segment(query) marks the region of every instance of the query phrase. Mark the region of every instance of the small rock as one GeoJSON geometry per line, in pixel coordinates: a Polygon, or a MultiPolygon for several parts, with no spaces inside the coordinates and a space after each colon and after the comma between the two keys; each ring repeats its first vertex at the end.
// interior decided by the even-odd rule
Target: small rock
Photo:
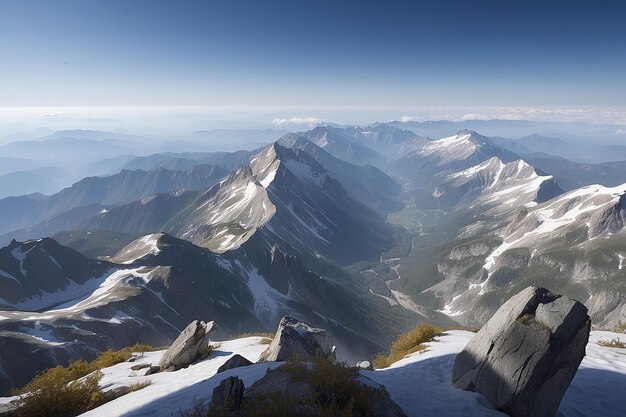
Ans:
{"type": "Polygon", "coordinates": [[[225,379],[213,390],[212,399],[212,406],[227,411],[234,411],[240,409],[243,399],[245,388],[243,381],[236,377],[232,376],[225,379]]]}
{"type": "Polygon", "coordinates": [[[367,370],[373,370],[373,367],[370,361],[358,361],[355,366],[360,369],[367,370]]]}
{"type": "Polygon", "coordinates": [[[253,363],[239,354],[235,354],[230,358],[221,366],[218,368],[217,373],[220,373],[225,371],[231,369],[247,366],[253,364],[253,363]]]}
{"type": "Polygon", "coordinates": [[[161,371],[161,367],[157,365],[150,365],[150,366],[147,370],[144,375],[145,376],[151,375],[157,373],[161,371]]]}
{"type": "Polygon", "coordinates": [[[131,366],[131,370],[135,371],[150,367],[152,365],[149,363],[140,363],[142,364],[138,364],[131,366]]]}
{"type": "Polygon", "coordinates": [[[160,362],[161,369],[168,371],[174,371],[188,366],[198,359],[206,355],[210,352],[210,337],[217,327],[213,321],[206,323],[202,321],[193,320],[181,333],[171,346],[167,349],[160,362]]]}
{"type": "Polygon", "coordinates": [[[335,360],[335,347],[330,338],[324,329],[315,328],[303,322],[297,320],[291,317],[283,317],[281,320],[274,338],[268,348],[261,356],[261,360],[266,362],[275,361],[283,361],[289,358],[296,358],[307,360],[319,356],[335,360]]]}

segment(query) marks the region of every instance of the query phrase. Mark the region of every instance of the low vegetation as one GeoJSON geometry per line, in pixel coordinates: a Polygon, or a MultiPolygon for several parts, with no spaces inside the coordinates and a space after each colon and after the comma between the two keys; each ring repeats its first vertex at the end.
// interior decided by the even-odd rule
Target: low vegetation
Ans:
{"type": "Polygon", "coordinates": [[[388,355],[380,354],[376,355],[373,360],[373,365],[375,369],[385,368],[405,357],[406,355],[426,349],[425,343],[433,341],[435,337],[443,335],[443,330],[440,328],[427,323],[420,323],[411,331],[401,335],[392,343],[390,351],[388,355]]]}
{"type": "MultiPolygon", "coordinates": [[[[91,363],[81,359],[70,363],[68,366],[58,366],[46,370],[36,376],[28,383],[22,387],[12,391],[12,395],[23,395],[18,402],[15,414],[18,417],[53,417],[75,416],[100,405],[104,400],[99,388],[98,383],[101,377],[101,369],[126,361],[131,358],[133,352],[142,353],[161,349],[143,344],[138,344],[116,351],[109,349],[99,354],[91,363]]],[[[150,384],[145,382],[131,385],[131,392],[143,388],[150,384]]]]}
{"type": "Polygon", "coordinates": [[[597,344],[604,347],[617,348],[626,348],[626,343],[621,341],[619,338],[613,338],[610,340],[598,340],[597,344]]]}
{"type": "Polygon", "coordinates": [[[310,388],[307,395],[303,398],[298,398],[285,392],[279,391],[257,396],[250,399],[245,398],[240,409],[236,411],[227,411],[220,405],[212,405],[208,407],[201,402],[197,402],[192,410],[180,415],[186,417],[197,417],[201,416],[218,417],[228,416],[247,417],[271,416],[276,417],[290,417],[296,415],[303,417],[367,417],[376,415],[375,404],[383,396],[389,397],[384,388],[378,389],[372,388],[357,382],[358,369],[320,357],[309,363],[298,360],[288,360],[282,367],[270,372],[286,372],[293,383],[305,382],[310,388]]]}
{"type": "Polygon", "coordinates": [[[258,343],[263,344],[270,344],[275,336],[274,333],[264,332],[247,332],[235,336],[234,339],[244,338],[249,337],[260,337],[264,338],[258,343]]]}
{"type": "Polygon", "coordinates": [[[152,381],[147,379],[146,380],[132,384],[131,383],[128,387],[128,393],[138,391],[151,385],[152,381]]]}

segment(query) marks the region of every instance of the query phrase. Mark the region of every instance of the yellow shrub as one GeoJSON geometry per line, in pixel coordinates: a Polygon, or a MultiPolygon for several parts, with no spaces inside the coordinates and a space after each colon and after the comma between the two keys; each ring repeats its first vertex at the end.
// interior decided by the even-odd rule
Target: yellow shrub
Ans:
{"type": "Polygon", "coordinates": [[[432,341],[435,337],[443,334],[442,329],[427,323],[420,323],[410,332],[400,335],[392,344],[389,355],[377,354],[373,360],[373,366],[377,369],[387,367],[408,355],[408,354],[423,350],[425,349],[424,343],[432,341]]]}
{"type": "Polygon", "coordinates": [[[64,381],[70,376],[69,368],[57,367],[49,370],[37,377],[35,381],[28,384],[31,393],[21,398],[18,404],[18,408],[15,413],[17,417],[65,417],[74,416],[90,410],[100,404],[102,400],[98,384],[101,374],[96,372],[78,381],[68,382],[64,381]]]}

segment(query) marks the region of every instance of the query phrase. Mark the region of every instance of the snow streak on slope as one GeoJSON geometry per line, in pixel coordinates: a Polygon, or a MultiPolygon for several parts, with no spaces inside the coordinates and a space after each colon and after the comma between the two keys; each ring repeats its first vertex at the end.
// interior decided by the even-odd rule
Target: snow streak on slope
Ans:
{"type": "MultiPolygon", "coordinates": [[[[542,185],[548,181],[553,180],[551,175],[539,175],[532,166],[521,160],[505,163],[495,156],[480,164],[447,176],[442,184],[436,188],[433,197],[438,198],[450,191],[463,192],[470,196],[474,206],[490,203],[496,203],[510,207],[524,205],[531,206],[536,204],[542,185]]],[[[555,192],[560,191],[554,182],[555,192]]]]}
{"type": "Polygon", "coordinates": [[[467,158],[474,153],[477,147],[475,143],[471,140],[472,136],[471,132],[460,132],[455,135],[427,143],[423,148],[417,151],[418,154],[426,156],[435,155],[439,157],[439,163],[443,165],[458,160],[462,160],[467,158]]]}
{"type": "Polygon", "coordinates": [[[504,242],[487,257],[484,268],[491,273],[498,257],[507,250],[517,247],[537,247],[543,240],[571,227],[589,226],[589,236],[593,238],[606,231],[612,233],[619,231],[623,226],[623,222],[617,230],[606,218],[612,214],[606,211],[618,204],[626,191],[626,184],[616,187],[610,188],[598,185],[587,186],[564,194],[532,209],[520,220],[515,222],[503,230],[504,242]]]}
{"type": "Polygon", "coordinates": [[[124,264],[128,264],[132,263],[138,259],[151,255],[158,255],[160,251],[158,244],[159,239],[164,235],[161,232],[144,236],[132,242],[123,249],[123,252],[118,253],[111,259],[115,262],[124,264]]]}

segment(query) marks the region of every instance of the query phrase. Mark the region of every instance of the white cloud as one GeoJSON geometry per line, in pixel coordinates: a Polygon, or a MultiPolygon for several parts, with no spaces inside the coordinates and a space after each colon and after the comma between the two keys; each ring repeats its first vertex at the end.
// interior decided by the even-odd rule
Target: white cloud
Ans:
{"type": "Polygon", "coordinates": [[[405,123],[407,122],[416,121],[420,121],[420,118],[419,118],[415,116],[402,116],[400,119],[400,121],[405,123]]]}
{"type": "Polygon", "coordinates": [[[318,125],[323,123],[323,121],[317,118],[313,117],[307,117],[305,118],[297,117],[287,119],[277,118],[272,120],[272,124],[276,126],[295,125],[306,125],[311,126],[318,125]]]}

